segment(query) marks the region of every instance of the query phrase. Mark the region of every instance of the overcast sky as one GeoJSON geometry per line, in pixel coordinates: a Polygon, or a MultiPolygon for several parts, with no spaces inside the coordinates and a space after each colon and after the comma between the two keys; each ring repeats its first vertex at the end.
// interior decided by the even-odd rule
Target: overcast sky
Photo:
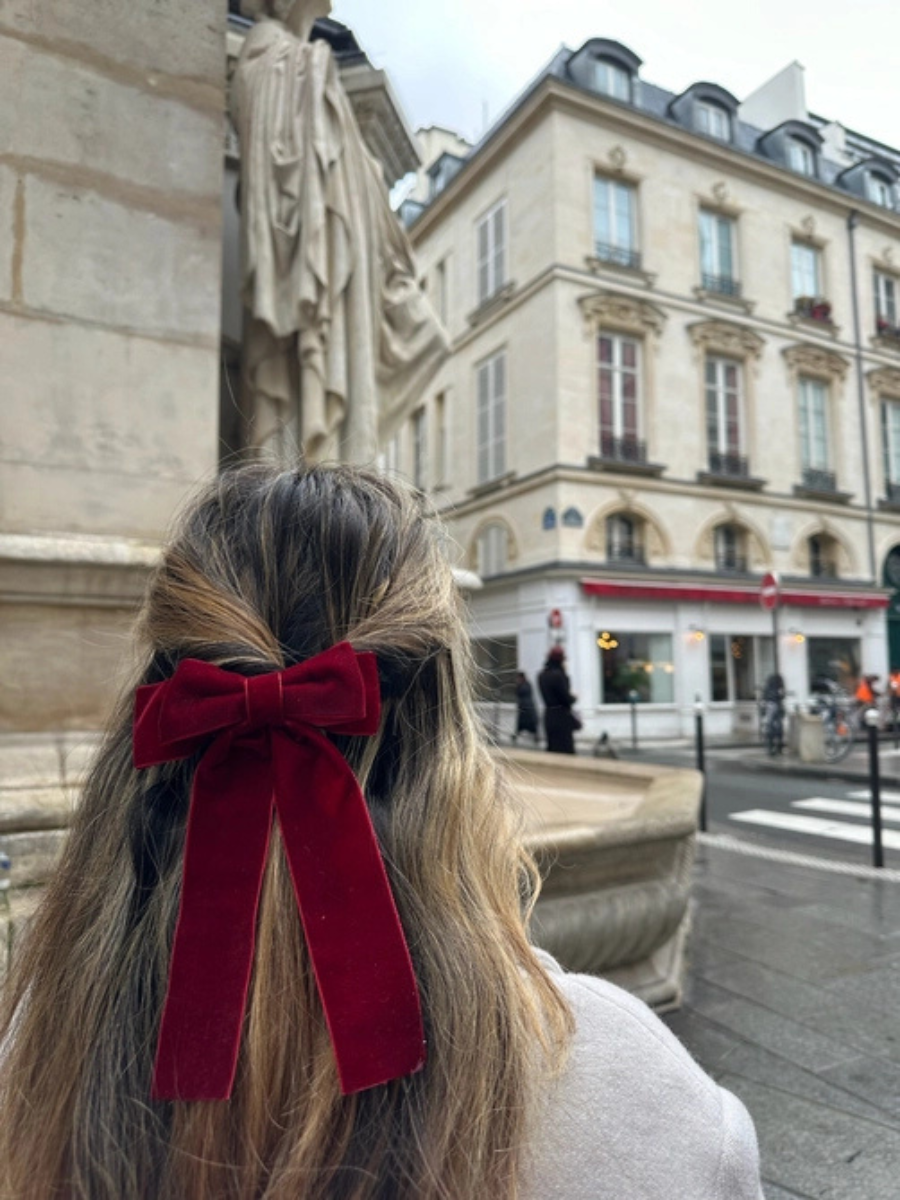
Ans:
{"type": "Polygon", "coordinates": [[[845,0],[754,0],[739,5],[722,0],[622,0],[616,5],[574,0],[457,0],[445,5],[423,0],[335,0],[332,16],[351,26],[372,62],[388,72],[413,127],[440,123],[475,139],[484,131],[484,113],[492,122],[563,43],[575,49],[592,36],[610,37],[630,46],[644,61],[643,78],[677,92],[699,79],[719,83],[741,99],[794,59],[805,67],[809,110],[895,146],[900,146],[900,0],[866,0],[852,5],[845,0]]]}

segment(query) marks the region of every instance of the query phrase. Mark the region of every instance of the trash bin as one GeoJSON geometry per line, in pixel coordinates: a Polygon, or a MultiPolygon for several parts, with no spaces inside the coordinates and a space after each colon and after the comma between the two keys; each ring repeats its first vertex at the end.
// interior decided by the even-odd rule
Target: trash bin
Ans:
{"type": "Polygon", "coordinates": [[[794,715],[796,744],[796,752],[801,762],[811,763],[824,761],[825,755],[825,730],[821,715],[799,712],[794,715]]]}

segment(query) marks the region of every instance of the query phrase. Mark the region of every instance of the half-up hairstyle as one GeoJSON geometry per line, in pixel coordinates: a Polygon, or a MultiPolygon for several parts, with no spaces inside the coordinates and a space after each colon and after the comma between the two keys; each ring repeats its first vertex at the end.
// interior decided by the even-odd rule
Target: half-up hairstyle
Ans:
{"type": "Polygon", "coordinates": [[[187,656],[248,676],[292,666],[344,640],[378,657],[383,719],[377,736],[334,738],[363,788],[412,955],[424,1012],[429,1061],[420,1073],[352,1096],[341,1096],[331,1047],[277,830],[272,843],[258,916],[256,952],[233,1094],[229,1102],[150,1102],[150,1083],[179,901],[185,828],[196,758],[136,772],[132,764],[132,692],[123,697],[87,784],[63,858],[10,973],[0,1014],[0,1043],[8,1039],[0,1076],[0,1200],[510,1200],[517,1195],[537,1093],[564,1060],[571,1030],[570,1013],[530,949],[525,930],[538,882],[501,777],[481,738],[472,702],[470,654],[461,607],[438,525],[418,495],[373,473],[342,467],[277,471],[259,465],[223,475],[190,507],[152,579],[139,627],[142,657],[138,683],[163,682],[187,656]]]}

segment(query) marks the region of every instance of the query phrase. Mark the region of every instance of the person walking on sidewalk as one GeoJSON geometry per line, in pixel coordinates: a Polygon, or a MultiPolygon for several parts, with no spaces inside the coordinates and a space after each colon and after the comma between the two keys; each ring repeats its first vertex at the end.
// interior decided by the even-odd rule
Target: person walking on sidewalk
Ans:
{"type": "Polygon", "coordinates": [[[524,732],[530,733],[537,745],[539,735],[538,730],[538,715],[532,685],[523,672],[518,672],[516,678],[517,726],[514,741],[518,741],[519,735],[524,732]]]}
{"type": "Polygon", "coordinates": [[[780,673],[773,672],[767,680],[763,693],[763,701],[765,706],[764,725],[766,747],[770,757],[780,755],[784,748],[784,700],[786,692],[783,678],[780,673]]]}
{"type": "Polygon", "coordinates": [[[545,706],[544,721],[548,752],[575,754],[574,733],[582,724],[572,710],[578,698],[571,692],[569,678],[565,670],[565,651],[560,645],[554,645],[550,650],[538,680],[541,694],[545,706]]]}

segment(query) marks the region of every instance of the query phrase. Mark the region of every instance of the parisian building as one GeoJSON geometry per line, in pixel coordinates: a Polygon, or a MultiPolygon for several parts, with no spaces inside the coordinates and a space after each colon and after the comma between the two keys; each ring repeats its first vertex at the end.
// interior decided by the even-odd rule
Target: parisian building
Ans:
{"type": "Polygon", "coordinates": [[[752,732],[760,689],[777,666],[794,704],[827,679],[851,689],[862,673],[884,677],[900,661],[896,593],[900,577],[900,152],[807,111],[802,67],[794,63],[742,101],[718,84],[698,82],[678,96],[644,80],[638,54],[613,40],[593,39],[574,52],[564,47],[475,147],[446,130],[424,130],[425,167],[402,208],[428,290],[452,338],[452,356],[410,423],[383,451],[383,462],[429,492],[448,522],[462,561],[483,583],[470,596],[472,627],[490,698],[508,702],[517,668],[534,680],[552,643],[563,643],[587,736],[627,736],[634,701],[643,733],[675,737],[691,730],[695,704],[702,701],[712,733],[752,732]],[[777,575],[779,604],[773,613],[759,603],[767,574],[777,575]]]}

